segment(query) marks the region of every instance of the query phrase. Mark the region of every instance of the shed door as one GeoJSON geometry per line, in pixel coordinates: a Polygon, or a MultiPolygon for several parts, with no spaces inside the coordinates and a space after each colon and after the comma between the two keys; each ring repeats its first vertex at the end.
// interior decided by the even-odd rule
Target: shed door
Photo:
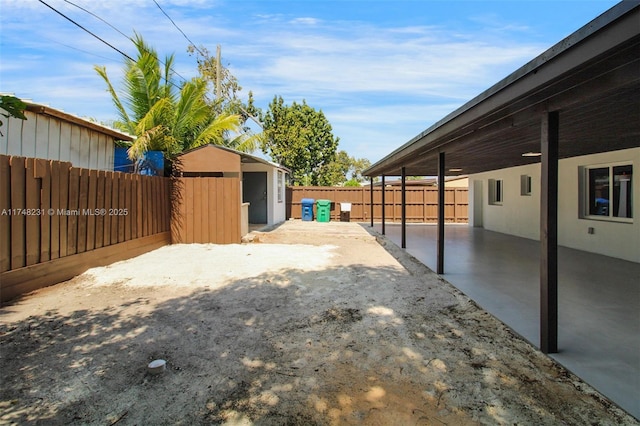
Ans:
{"type": "Polygon", "coordinates": [[[267,223],[267,172],[243,172],[243,201],[250,203],[249,208],[249,223],[258,224],[263,224],[267,223]]]}

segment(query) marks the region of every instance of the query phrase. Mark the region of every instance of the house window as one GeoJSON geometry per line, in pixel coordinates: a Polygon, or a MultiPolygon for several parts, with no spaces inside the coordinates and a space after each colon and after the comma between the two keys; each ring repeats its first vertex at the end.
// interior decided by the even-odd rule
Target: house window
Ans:
{"type": "Polygon", "coordinates": [[[281,203],[283,202],[283,184],[284,178],[282,170],[278,170],[277,173],[277,192],[278,202],[281,203]]]}
{"type": "Polygon", "coordinates": [[[632,218],[632,164],[623,165],[591,167],[585,168],[585,180],[586,184],[585,193],[585,208],[586,216],[590,216],[602,218],[617,218],[628,219],[632,218]]]}
{"type": "Polygon", "coordinates": [[[532,192],[532,180],[531,176],[527,175],[521,175],[521,195],[524,196],[530,196],[532,192]]]}
{"type": "Polygon", "coordinates": [[[503,202],[503,180],[495,179],[489,179],[489,205],[501,205],[503,202]]]}

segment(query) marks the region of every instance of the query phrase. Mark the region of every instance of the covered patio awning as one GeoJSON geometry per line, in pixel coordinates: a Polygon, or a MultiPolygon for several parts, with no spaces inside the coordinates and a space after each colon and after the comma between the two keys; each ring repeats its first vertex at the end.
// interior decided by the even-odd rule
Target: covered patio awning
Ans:
{"type": "Polygon", "coordinates": [[[539,162],[541,157],[522,155],[540,152],[541,116],[550,111],[558,111],[560,116],[559,137],[559,159],[628,148],[637,147],[640,140],[640,2],[634,0],[621,2],[484,92],[427,129],[364,171],[365,176],[400,176],[403,166],[407,175],[438,175],[438,153],[446,152],[446,175],[469,174],[539,162]]]}
{"type": "MultiPolygon", "coordinates": [[[[557,302],[557,243],[558,163],[560,159],[638,147],[640,143],[640,1],[628,0],[621,2],[420,134],[363,172],[366,177],[382,176],[383,186],[385,176],[402,176],[402,248],[406,247],[406,219],[404,197],[406,175],[436,175],[441,183],[447,175],[472,174],[541,162],[540,213],[540,324],[540,349],[547,354],[557,352],[558,307],[557,302]]],[[[439,185],[437,273],[444,274],[444,185],[439,185]]],[[[382,233],[385,233],[383,208],[382,233]]]]}

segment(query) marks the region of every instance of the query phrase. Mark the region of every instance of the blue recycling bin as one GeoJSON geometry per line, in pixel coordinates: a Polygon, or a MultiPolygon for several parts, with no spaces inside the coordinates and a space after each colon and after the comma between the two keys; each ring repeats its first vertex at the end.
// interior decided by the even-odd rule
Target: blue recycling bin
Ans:
{"type": "Polygon", "coordinates": [[[314,216],[313,213],[313,208],[315,201],[314,199],[307,198],[303,198],[301,201],[302,217],[302,221],[313,221],[314,216]]]}

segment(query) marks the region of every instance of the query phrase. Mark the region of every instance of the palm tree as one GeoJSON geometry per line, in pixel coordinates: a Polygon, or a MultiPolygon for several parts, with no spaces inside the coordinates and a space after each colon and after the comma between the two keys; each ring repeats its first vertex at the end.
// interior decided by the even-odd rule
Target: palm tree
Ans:
{"type": "Polygon", "coordinates": [[[131,159],[139,159],[149,150],[162,150],[169,159],[186,150],[206,144],[237,145],[233,148],[254,148],[255,142],[251,142],[250,138],[229,140],[229,135],[240,131],[241,116],[233,114],[215,114],[214,109],[206,100],[207,86],[205,81],[199,78],[194,78],[178,87],[174,82],[173,55],[167,56],[162,67],[156,52],[146,44],[140,35],[136,34],[134,40],[138,53],[137,60],[126,59],[124,77],[124,93],[121,99],[111,82],[104,66],[94,66],[95,71],[105,80],[120,119],[114,123],[116,127],[137,137],[128,150],[128,154],[131,159]]]}

